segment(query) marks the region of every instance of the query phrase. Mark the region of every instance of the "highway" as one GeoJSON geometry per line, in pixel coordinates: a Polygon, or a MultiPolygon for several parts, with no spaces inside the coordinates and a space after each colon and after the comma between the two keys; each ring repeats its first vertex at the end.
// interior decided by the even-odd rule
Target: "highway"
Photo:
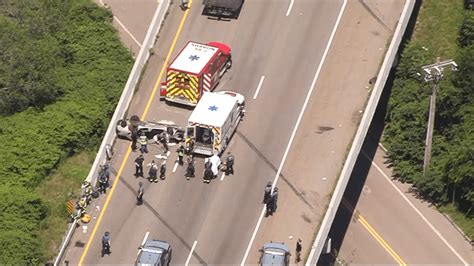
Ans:
{"type": "Polygon", "coordinates": [[[378,144],[383,126],[383,119],[385,115],[386,100],[381,102],[375,117],[368,137],[365,141],[364,145],[353,172],[341,205],[330,233],[333,238],[333,248],[339,250],[338,257],[341,261],[351,264],[368,264],[429,265],[472,265],[474,261],[474,252],[471,246],[445,217],[437,211],[435,207],[419,198],[413,192],[411,186],[392,179],[392,172],[385,152],[382,146],[378,144]]]}
{"type": "MultiPolygon", "coordinates": [[[[133,161],[138,154],[129,152],[129,141],[118,140],[112,162],[113,188],[92,205],[89,212],[95,217],[84,234],[79,227],[65,258],[73,264],[133,264],[139,247],[148,231],[150,237],[168,241],[173,247],[173,264],[244,264],[257,262],[259,245],[271,240],[284,241],[293,246],[294,241],[287,237],[291,234],[303,238],[305,253],[308,249],[314,230],[323,214],[357,125],[368,94],[368,81],[375,75],[384,54],[384,46],[390,38],[404,1],[349,1],[346,11],[342,9],[344,1],[313,1],[301,0],[289,5],[290,1],[245,1],[239,20],[217,21],[202,16],[199,0],[186,13],[173,4],[147,68],[128,113],[137,114],[147,120],[169,119],[184,126],[190,110],[164,104],[158,100],[155,93],[163,79],[163,67],[189,39],[198,42],[219,41],[227,43],[232,47],[233,67],[224,77],[217,90],[235,90],[247,97],[246,114],[228,148],[236,157],[235,175],[212,181],[209,185],[203,184],[201,177],[203,167],[202,158],[197,162],[196,177],[188,182],[184,177],[184,167],[178,167],[173,171],[177,153],[173,152],[167,162],[167,179],[154,185],[135,178],[133,161]],[[279,208],[276,215],[261,220],[263,188],[267,182],[278,179],[281,192],[279,208]],[[105,231],[111,232],[111,256],[100,257],[100,240],[105,231]],[[144,206],[135,206],[135,195],[140,180],[145,182],[144,206]],[[341,26],[336,30],[340,18],[341,26]]],[[[162,150],[157,146],[151,146],[145,162],[150,162],[162,150]]]]}

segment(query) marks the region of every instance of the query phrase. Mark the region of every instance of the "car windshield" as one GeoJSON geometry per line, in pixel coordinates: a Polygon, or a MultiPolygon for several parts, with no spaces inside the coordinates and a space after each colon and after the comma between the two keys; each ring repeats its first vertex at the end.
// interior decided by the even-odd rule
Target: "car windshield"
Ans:
{"type": "Polygon", "coordinates": [[[266,251],[265,249],[265,254],[276,255],[283,256],[286,254],[282,251],[280,250],[271,250],[267,249],[266,251]]]}

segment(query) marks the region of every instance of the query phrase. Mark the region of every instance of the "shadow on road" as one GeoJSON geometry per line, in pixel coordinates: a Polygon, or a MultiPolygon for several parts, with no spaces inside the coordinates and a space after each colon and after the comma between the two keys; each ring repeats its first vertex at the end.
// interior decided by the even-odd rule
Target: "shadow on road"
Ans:
{"type": "MultiPolygon", "coordinates": [[[[337,254],[341,247],[349,225],[352,219],[354,210],[357,204],[366,181],[369,170],[380,140],[382,136],[384,127],[384,121],[386,116],[388,103],[395,76],[395,66],[391,70],[373,118],[365,140],[361,149],[361,153],[359,154],[342,200],[346,203],[340,205],[329,233],[331,240],[331,249],[332,253],[323,255],[319,258],[318,265],[335,265],[337,254]]],[[[419,11],[421,5],[421,1],[417,0],[411,17],[409,21],[398,52],[394,65],[398,64],[398,60],[408,40],[411,38],[419,11]]]]}

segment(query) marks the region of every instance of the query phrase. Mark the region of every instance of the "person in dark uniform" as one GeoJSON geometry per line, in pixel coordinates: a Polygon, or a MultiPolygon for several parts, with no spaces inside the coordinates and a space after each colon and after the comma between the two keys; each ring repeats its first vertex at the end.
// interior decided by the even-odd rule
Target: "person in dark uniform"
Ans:
{"type": "Polygon", "coordinates": [[[136,151],[137,147],[138,133],[137,129],[132,129],[131,132],[131,137],[132,141],[131,146],[132,151],[136,151]]]}
{"type": "Polygon", "coordinates": [[[300,239],[298,239],[296,243],[296,257],[295,262],[297,263],[301,261],[301,257],[302,245],[302,240],[300,239]]]}
{"type": "Polygon", "coordinates": [[[204,167],[205,167],[204,174],[204,178],[203,182],[209,184],[211,180],[213,177],[213,173],[211,167],[212,165],[208,158],[206,161],[204,167]]]}
{"type": "Polygon", "coordinates": [[[143,154],[140,154],[135,160],[135,176],[137,177],[142,176],[140,177],[144,177],[143,170],[144,157],[143,154]]]}
{"type": "Polygon", "coordinates": [[[268,200],[270,197],[271,190],[272,186],[272,182],[270,180],[265,187],[264,191],[264,195],[262,203],[265,204],[266,204],[268,200]]]}
{"type": "Polygon", "coordinates": [[[98,177],[99,185],[99,192],[104,194],[106,193],[107,185],[107,177],[105,171],[101,170],[99,173],[99,179],[98,177]]]}
{"type": "Polygon", "coordinates": [[[269,215],[273,215],[276,211],[277,207],[278,193],[278,188],[275,187],[273,192],[270,196],[266,204],[266,215],[264,216],[268,217],[269,215]]]}
{"type": "Polygon", "coordinates": [[[139,187],[137,195],[137,205],[142,205],[143,203],[143,199],[144,189],[143,182],[139,182],[139,187]]]}
{"type": "Polygon", "coordinates": [[[102,258],[105,254],[109,255],[111,254],[110,247],[110,234],[109,232],[105,232],[104,236],[102,238],[102,258]]]}
{"type": "Polygon", "coordinates": [[[165,180],[166,176],[165,177],[166,173],[166,160],[164,160],[161,165],[160,170],[160,179],[165,180]]]}
{"type": "Polygon", "coordinates": [[[186,169],[186,172],[185,176],[188,181],[192,176],[193,178],[195,177],[195,173],[194,160],[193,158],[188,158],[188,165],[186,169]]]}
{"type": "Polygon", "coordinates": [[[147,165],[150,167],[149,172],[149,181],[157,183],[158,182],[157,178],[158,166],[156,165],[154,160],[151,160],[153,161],[149,164],[147,165]]]}
{"type": "Polygon", "coordinates": [[[226,162],[226,166],[225,175],[234,174],[234,168],[233,170],[234,160],[234,156],[229,152],[227,153],[226,162]]]}

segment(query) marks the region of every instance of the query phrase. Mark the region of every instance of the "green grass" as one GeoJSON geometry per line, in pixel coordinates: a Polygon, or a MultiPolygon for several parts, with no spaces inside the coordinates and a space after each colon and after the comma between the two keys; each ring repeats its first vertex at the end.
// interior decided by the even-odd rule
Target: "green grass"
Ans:
{"type": "Polygon", "coordinates": [[[474,219],[471,217],[467,217],[457,209],[454,205],[450,204],[448,205],[442,206],[438,208],[442,213],[448,214],[451,218],[471,240],[474,240],[474,219]]]}
{"type": "Polygon", "coordinates": [[[436,56],[441,57],[441,60],[448,59],[454,57],[459,49],[457,45],[457,39],[459,35],[459,28],[462,23],[464,10],[463,5],[463,0],[424,0],[422,3],[416,25],[412,40],[413,41],[422,45],[427,48],[436,56]]]}
{"type": "Polygon", "coordinates": [[[44,181],[37,189],[37,190],[48,209],[49,213],[46,219],[42,222],[39,235],[42,245],[44,257],[49,260],[56,256],[67,228],[68,215],[66,211],[66,202],[73,197],[77,198],[80,193],[81,184],[88,174],[94,158],[94,153],[84,151],[80,153],[64,160],[55,172],[44,181]]]}

